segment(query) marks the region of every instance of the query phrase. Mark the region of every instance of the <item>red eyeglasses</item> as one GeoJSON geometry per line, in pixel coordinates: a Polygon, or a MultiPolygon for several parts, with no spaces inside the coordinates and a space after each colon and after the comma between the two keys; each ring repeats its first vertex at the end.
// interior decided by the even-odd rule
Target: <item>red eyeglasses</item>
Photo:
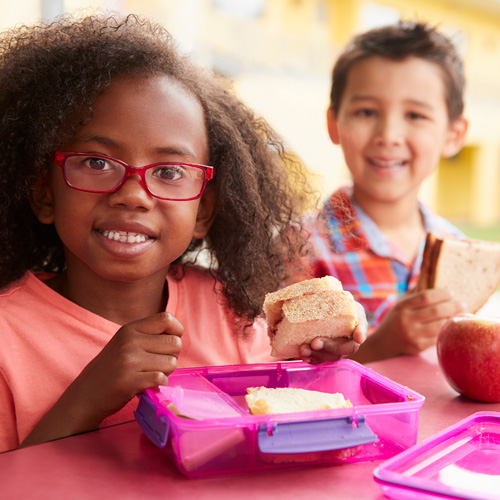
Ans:
{"type": "Polygon", "coordinates": [[[164,200],[187,201],[197,199],[202,195],[208,181],[214,177],[214,170],[212,166],[175,162],[164,162],[147,165],[139,168],[133,167],[120,160],[103,155],[95,154],[56,151],[52,160],[61,167],[65,183],[73,189],[94,193],[111,193],[117,191],[133,173],[140,176],[139,183],[149,195],[164,200]]]}

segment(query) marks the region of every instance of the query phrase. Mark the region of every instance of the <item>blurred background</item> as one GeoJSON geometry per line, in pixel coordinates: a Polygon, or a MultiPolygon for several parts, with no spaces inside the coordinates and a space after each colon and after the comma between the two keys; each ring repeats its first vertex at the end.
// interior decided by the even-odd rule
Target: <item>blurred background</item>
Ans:
{"type": "Polygon", "coordinates": [[[33,23],[40,19],[51,19],[64,12],[105,10],[145,15],[164,25],[176,38],[182,50],[198,63],[231,78],[236,92],[259,114],[266,118],[285,140],[289,148],[313,174],[318,189],[325,195],[349,179],[340,149],[331,143],[327,134],[325,114],[328,103],[331,69],[339,52],[354,34],[370,28],[403,20],[416,20],[429,22],[451,37],[463,57],[467,81],[465,113],[470,123],[466,145],[458,155],[442,162],[422,187],[421,199],[439,213],[461,227],[469,236],[500,241],[500,127],[495,125],[500,114],[500,0],[398,0],[376,1],[354,0],[16,0],[0,0],[0,29],[11,28],[23,23],[33,23]]]}

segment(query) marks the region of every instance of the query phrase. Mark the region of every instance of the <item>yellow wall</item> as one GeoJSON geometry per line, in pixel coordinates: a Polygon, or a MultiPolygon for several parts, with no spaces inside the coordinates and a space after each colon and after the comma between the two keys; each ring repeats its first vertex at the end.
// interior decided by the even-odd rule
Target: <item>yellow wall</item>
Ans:
{"type": "Polygon", "coordinates": [[[473,159],[475,151],[470,147],[465,147],[459,154],[452,158],[441,160],[437,173],[437,186],[439,190],[437,194],[437,201],[436,208],[439,213],[446,218],[454,217],[458,219],[467,220],[473,209],[472,202],[472,193],[469,188],[473,183],[473,159]]]}

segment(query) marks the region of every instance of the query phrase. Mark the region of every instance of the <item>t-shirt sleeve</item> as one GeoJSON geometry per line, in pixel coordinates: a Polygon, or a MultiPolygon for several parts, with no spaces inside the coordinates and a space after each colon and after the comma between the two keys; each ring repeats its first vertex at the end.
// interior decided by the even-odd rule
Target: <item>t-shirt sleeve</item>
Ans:
{"type": "Polygon", "coordinates": [[[15,449],[20,445],[19,441],[16,422],[15,409],[11,391],[2,373],[0,371],[0,452],[15,449]]]}

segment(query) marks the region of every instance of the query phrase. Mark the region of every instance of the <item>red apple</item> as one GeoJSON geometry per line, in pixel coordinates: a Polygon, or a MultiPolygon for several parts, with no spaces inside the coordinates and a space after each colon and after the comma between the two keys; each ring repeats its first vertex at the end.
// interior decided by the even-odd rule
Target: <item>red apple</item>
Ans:
{"type": "Polygon", "coordinates": [[[437,354],[441,370],[450,385],[459,393],[471,399],[484,402],[500,402],[500,318],[481,317],[473,314],[461,314],[446,321],[439,333],[437,341],[437,354]]]}

